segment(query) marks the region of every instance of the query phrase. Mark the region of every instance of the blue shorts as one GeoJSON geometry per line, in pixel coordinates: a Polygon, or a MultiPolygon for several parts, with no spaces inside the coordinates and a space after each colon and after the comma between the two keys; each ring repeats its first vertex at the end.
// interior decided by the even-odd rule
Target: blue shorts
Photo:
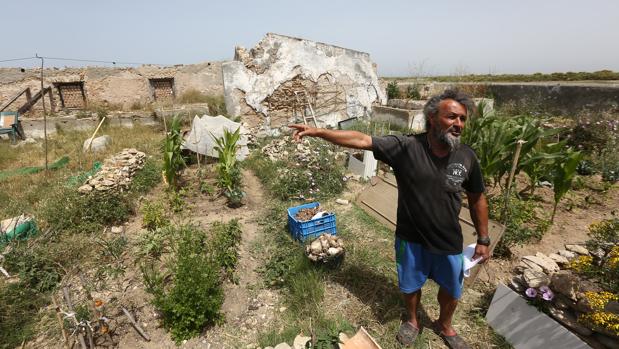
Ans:
{"type": "Polygon", "coordinates": [[[449,292],[453,298],[458,299],[461,297],[464,279],[463,260],[462,254],[452,255],[443,255],[430,252],[419,244],[406,241],[396,237],[395,242],[395,248],[398,278],[399,287],[401,291],[406,294],[413,293],[422,288],[428,278],[432,279],[440,286],[449,292]]]}

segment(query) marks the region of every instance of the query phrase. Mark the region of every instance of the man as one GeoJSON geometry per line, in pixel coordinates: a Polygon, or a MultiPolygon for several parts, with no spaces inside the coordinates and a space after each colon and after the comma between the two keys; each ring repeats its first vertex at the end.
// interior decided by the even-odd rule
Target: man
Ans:
{"type": "Polygon", "coordinates": [[[428,132],[417,135],[373,137],[356,131],[319,129],[305,125],[289,125],[295,129],[294,137],[297,141],[306,136],[322,138],[334,144],[357,149],[372,150],[376,159],[381,160],[393,168],[398,185],[398,202],[395,247],[399,287],[402,292],[409,319],[402,324],[396,337],[405,346],[412,345],[419,331],[419,320],[417,314],[421,297],[421,289],[428,277],[435,280],[440,287],[437,298],[440,306],[440,317],[434,324],[437,332],[451,348],[469,348],[452,326],[452,320],[463,285],[462,233],[458,218],[461,205],[461,192],[466,191],[470,211],[478,236],[474,258],[483,257],[483,263],[489,258],[488,215],[483,179],[477,157],[471,148],[460,144],[460,137],[467,118],[473,110],[474,104],[467,95],[451,90],[447,90],[442,94],[431,98],[423,108],[428,132]]]}

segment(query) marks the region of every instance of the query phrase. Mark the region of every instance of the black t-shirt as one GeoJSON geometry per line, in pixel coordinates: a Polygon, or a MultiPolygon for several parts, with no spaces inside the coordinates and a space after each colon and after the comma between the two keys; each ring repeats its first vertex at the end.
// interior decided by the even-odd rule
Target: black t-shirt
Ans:
{"type": "Polygon", "coordinates": [[[472,193],[480,193],[484,191],[483,179],[477,158],[473,150],[465,145],[461,145],[447,156],[442,158],[435,156],[429,148],[426,133],[420,135],[372,137],[372,148],[375,158],[386,163],[393,168],[398,186],[398,201],[396,235],[401,239],[420,244],[433,253],[444,254],[458,254],[462,252],[463,237],[458,218],[461,206],[461,192],[465,190],[472,193]]]}

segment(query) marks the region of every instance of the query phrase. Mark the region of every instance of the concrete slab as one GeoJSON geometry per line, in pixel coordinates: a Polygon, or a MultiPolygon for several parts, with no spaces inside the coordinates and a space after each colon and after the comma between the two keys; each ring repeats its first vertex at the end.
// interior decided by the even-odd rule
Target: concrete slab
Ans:
{"type": "Polygon", "coordinates": [[[533,349],[537,348],[552,349],[587,349],[591,347],[550,317],[540,312],[534,307],[530,305],[518,294],[503,284],[499,284],[486,315],[486,319],[491,327],[498,333],[505,337],[508,342],[516,349],[533,349]]]}

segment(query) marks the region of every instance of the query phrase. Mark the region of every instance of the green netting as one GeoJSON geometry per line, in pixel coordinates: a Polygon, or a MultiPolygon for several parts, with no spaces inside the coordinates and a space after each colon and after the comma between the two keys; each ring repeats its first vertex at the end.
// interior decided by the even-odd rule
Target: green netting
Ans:
{"type": "MultiPolygon", "coordinates": [[[[24,175],[37,173],[44,170],[45,168],[43,165],[38,167],[26,167],[15,169],[0,171],[0,181],[1,181],[7,178],[20,175],[24,175]]],[[[64,167],[68,164],[69,160],[69,156],[65,156],[48,166],[50,170],[56,170],[64,167]]]]}
{"type": "Polygon", "coordinates": [[[91,170],[85,172],[75,176],[70,177],[67,182],[68,185],[73,186],[84,183],[88,177],[92,176],[96,173],[101,170],[102,166],[102,162],[95,162],[91,170]]]}
{"type": "Polygon", "coordinates": [[[39,232],[38,228],[35,221],[32,218],[26,221],[9,230],[5,233],[0,233],[0,252],[10,241],[17,240],[25,240],[38,234],[39,232]]]}

